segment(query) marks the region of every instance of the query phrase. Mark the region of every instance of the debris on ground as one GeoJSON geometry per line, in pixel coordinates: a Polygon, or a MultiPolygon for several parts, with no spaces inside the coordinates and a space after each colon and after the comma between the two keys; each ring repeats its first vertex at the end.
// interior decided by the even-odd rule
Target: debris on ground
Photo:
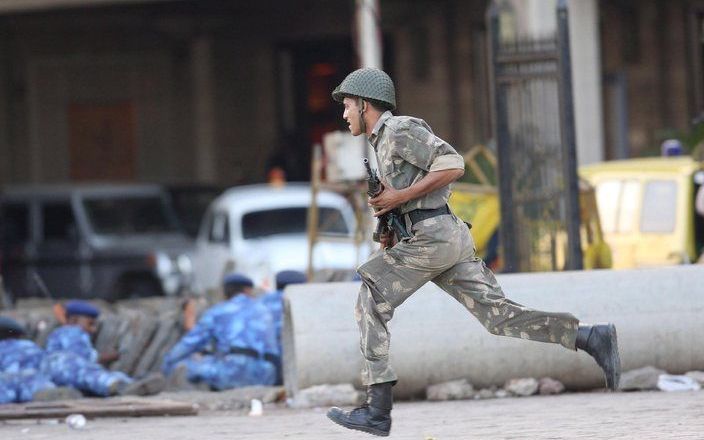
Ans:
{"type": "Polygon", "coordinates": [[[539,380],[539,395],[551,395],[560,394],[565,391],[565,386],[560,381],[553,379],[549,377],[544,377],[539,380]]]}
{"type": "Polygon", "coordinates": [[[100,398],[98,399],[82,399],[71,401],[62,401],[49,404],[42,402],[34,402],[19,404],[0,405],[0,420],[35,419],[58,419],[77,414],[81,414],[84,418],[113,417],[176,416],[197,415],[199,407],[191,403],[165,400],[150,400],[143,398],[112,398],[106,399],[100,398]]]}
{"type": "Polygon", "coordinates": [[[158,402],[163,400],[185,402],[196,404],[202,411],[238,411],[250,409],[252,400],[258,400],[264,405],[273,403],[283,401],[285,396],[285,391],[283,387],[269,386],[251,386],[220,391],[192,391],[164,392],[160,394],[148,397],[150,401],[158,402]]]}
{"type": "Polygon", "coordinates": [[[301,390],[288,402],[290,407],[297,408],[305,408],[335,406],[356,406],[363,402],[364,398],[364,393],[355,389],[352,384],[340,384],[336,385],[319,385],[301,390]]]}
{"type": "Polygon", "coordinates": [[[515,378],[517,379],[512,379],[506,382],[504,389],[513,395],[518,396],[529,396],[537,393],[539,388],[539,382],[534,378],[515,378]]]}
{"type": "Polygon", "coordinates": [[[693,378],[683,375],[677,375],[661,374],[658,378],[657,387],[659,390],[668,392],[675,391],[699,391],[701,388],[700,384],[693,378]]]}
{"type": "Polygon", "coordinates": [[[430,401],[460,400],[473,398],[475,393],[474,387],[470,384],[466,378],[457,380],[431,385],[426,388],[426,399],[430,401]]]}
{"type": "Polygon", "coordinates": [[[648,366],[628,371],[622,373],[620,381],[620,389],[624,391],[653,390],[657,389],[658,378],[662,374],[667,374],[665,370],[658,369],[652,366],[648,366]]]}

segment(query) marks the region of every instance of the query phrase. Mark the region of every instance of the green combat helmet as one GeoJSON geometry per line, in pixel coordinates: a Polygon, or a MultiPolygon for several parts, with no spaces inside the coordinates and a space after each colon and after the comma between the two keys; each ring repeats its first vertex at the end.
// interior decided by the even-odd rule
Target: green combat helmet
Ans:
{"type": "Polygon", "coordinates": [[[392,111],[396,108],[395,89],[393,82],[389,76],[381,70],[374,68],[361,68],[350,73],[332,93],[333,99],[338,102],[342,102],[345,97],[360,97],[382,105],[380,106],[392,111]]]}

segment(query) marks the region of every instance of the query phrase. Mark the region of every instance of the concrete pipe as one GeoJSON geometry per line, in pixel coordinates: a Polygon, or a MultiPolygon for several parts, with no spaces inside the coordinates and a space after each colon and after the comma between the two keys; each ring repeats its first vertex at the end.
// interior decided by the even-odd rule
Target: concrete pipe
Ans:
{"type": "MultiPolygon", "coordinates": [[[[623,371],[651,365],[675,374],[704,368],[704,345],[699,340],[704,333],[704,266],[691,265],[652,269],[513,274],[499,275],[498,279],[508,298],[535,309],[570,312],[586,323],[611,321],[617,325],[623,371]]],[[[550,377],[560,380],[570,389],[584,389],[604,386],[601,370],[586,353],[569,351],[561,346],[492,335],[485,330],[468,311],[435,285],[428,283],[398,308],[390,324],[391,338],[391,363],[400,378],[394,394],[401,398],[421,396],[428,385],[466,377],[475,386],[501,385],[508,379],[522,377],[550,377]]],[[[321,384],[352,383],[361,387],[359,376],[362,362],[353,312],[360,283],[292,284],[285,292],[283,341],[285,386],[290,396],[294,396],[298,390],[321,384]]]]}

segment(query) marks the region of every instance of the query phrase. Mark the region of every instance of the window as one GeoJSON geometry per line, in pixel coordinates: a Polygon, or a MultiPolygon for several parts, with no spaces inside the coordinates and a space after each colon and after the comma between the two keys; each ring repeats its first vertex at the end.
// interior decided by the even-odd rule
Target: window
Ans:
{"type": "Polygon", "coordinates": [[[43,205],[41,209],[43,222],[43,237],[45,241],[75,241],[77,231],[75,221],[72,209],[68,202],[62,203],[53,203],[43,205]]]}
{"type": "MultiPolygon", "coordinates": [[[[244,215],[242,221],[242,233],[244,239],[262,238],[273,235],[284,234],[305,234],[307,230],[307,221],[308,207],[295,207],[293,208],[285,208],[254,212],[244,215]]],[[[340,210],[332,208],[319,208],[318,212],[319,218],[318,226],[320,234],[346,235],[350,233],[340,210]]]]}
{"type": "Polygon", "coordinates": [[[677,188],[676,181],[668,180],[649,181],[645,187],[643,202],[643,207],[641,217],[641,232],[662,233],[668,233],[673,232],[675,228],[676,218],[677,188]]]}
{"type": "Polygon", "coordinates": [[[613,181],[606,181],[601,183],[597,186],[596,193],[597,202],[602,228],[605,233],[612,233],[616,231],[619,199],[621,187],[621,182],[615,180],[613,181]]]}
{"type": "Polygon", "coordinates": [[[605,233],[623,233],[632,232],[635,228],[639,200],[640,184],[638,181],[628,181],[612,180],[600,183],[597,187],[596,193],[597,201],[602,228],[605,233]]]}
{"type": "Polygon", "coordinates": [[[145,233],[168,233],[178,231],[173,214],[168,209],[162,198],[158,196],[140,196],[132,197],[87,198],[83,203],[91,225],[96,234],[116,234],[125,235],[145,233]]]}
{"type": "Polygon", "coordinates": [[[3,247],[20,245],[30,240],[29,217],[29,205],[22,203],[7,203],[0,206],[0,243],[3,247]]]}
{"type": "Polygon", "coordinates": [[[617,229],[618,232],[622,233],[633,232],[636,228],[637,211],[640,200],[640,194],[641,186],[640,182],[634,181],[624,181],[621,193],[617,229]]]}
{"type": "Polygon", "coordinates": [[[212,215],[210,224],[209,237],[209,242],[228,244],[230,239],[229,220],[226,212],[217,212],[212,215]]]}

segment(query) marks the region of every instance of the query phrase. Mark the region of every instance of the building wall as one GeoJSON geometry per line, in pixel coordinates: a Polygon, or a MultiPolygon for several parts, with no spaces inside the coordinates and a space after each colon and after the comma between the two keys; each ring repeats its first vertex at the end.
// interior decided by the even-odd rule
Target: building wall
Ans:
{"type": "MultiPolygon", "coordinates": [[[[181,2],[171,5],[150,4],[102,9],[73,9],[4,16],[0,21],[3,34],[9,36],[0,46],[0,60],[5,59],[0,70],[0,123],[9,126],[0,143],[3,164],[0,168],[0,183],[21,182],[62,182],[72,180],[66,118],[70,103],[132,101],[136,110],[136,181],[189,182],[200,179],[225,184],[263,181],[267,157],[281,143],[279,98],[277,94],[277,47],[288,42],[351,38],[354,2],[347,2],[345,7],[322,0],[291,2],[266,1],[225,7],[217,2],[181,2]],[[194,73],[194,61],[193,41],[204,37],[208,40],[210,66],[198,65],[212,73],[214,96],[203,105],[211,105],[214,121],[209,135],[214,147],[207,157],[200,147],[202,133],[195,104],[200,92],[194,73]],[[212,176],[202,177],[202,160],[212,161],[212,176]]],[[[425,118],[440,135],[462,151],[489,138],[486,91],[483,81],[487,81],[476,54],[483,54],[483,42],[476,41],[483,29],[485,1],[463,2],[453,0],[445,2],[382,0],[382,32],[388,37],[391,66],[398,88],[399,112],[425,118]],[[417,38],[420,30],[427,38],[417,38]]]]}
{"type": "MultiPolygon", "coordinates": [[[[628,105],[627,121],[629,156],[637,156],[659,154],[659,144],[662,139],[674,132],[688,129],[688,121],[693,116],[688,106],[687,53],[687,28],[683,6],[685,2],[668,2],[656,0],[611,2],[602,0],[600,4],[601,13],[602,65],[604,75],[620,75],[624,78],[628,105]]],[[[616,158],[613,143],[615,135],[612,130],[607,130],[606,157],[616,158]]],[[[619,115],[610,107],[609,97],[605,95],[605,119],[607,123],[619,115]]]]}

